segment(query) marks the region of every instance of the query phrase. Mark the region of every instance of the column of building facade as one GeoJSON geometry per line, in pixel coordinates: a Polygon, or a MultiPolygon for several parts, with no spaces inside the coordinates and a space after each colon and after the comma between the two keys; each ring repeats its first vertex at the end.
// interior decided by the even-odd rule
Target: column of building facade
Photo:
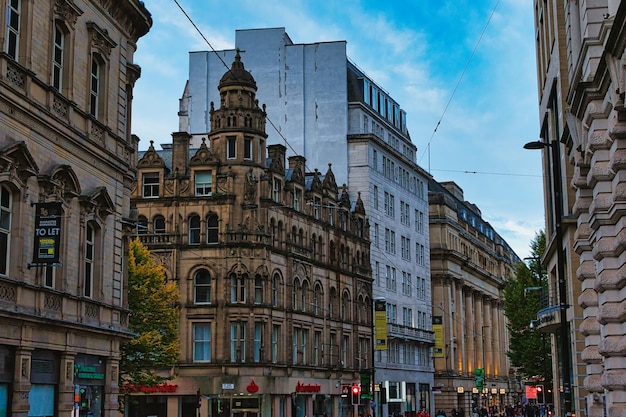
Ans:
{"type": "Polygon", "coordinates": [[[586,179],[589,173],[589,162],[578,152],[572,152],[572,157],[575,165],[572,183],[576,190],[576,196],[572,211],[577,220],[577,230],[575,236],[574,249],[580,257],[580,264],[576,272],[576,277],[581,283],[581,295],[577,301],[583,309],[583,319],[578,330],[584,336],[585,346],[581,356],[586,365],[585,372],[584,386],[592,395],[587,401],[588,417],[600,417],[604,415],[604,407],[602,403],[593,400],[593,394],[601,395],[603,391],[601,379],[603,371],[602,356],[599,352],[599,347],[601,340],[600,326],[598,320],[598,296],[594,288],[595,284],[595,265],[591,243],[591,234],[592,230],[589,223],[589,208],[593,200],[593,191],[588,187],[586,179]]]}
{"type": "Polygon", "coordinates": [[[620,117],[615,113],[611,113],[608,120],[602,119],[593,124],[593,137],[597,139],[592,159],[594,186],[594,200],[590,207],[590,221],[593,231],[595,268],[597,272],[595,288],[598,293],[597,319],[603,325],[601,329],[602,335],[599,352],[604,356],[603,388],[608,392],[606,405],[610,415],[626,415],[626,398],[623,394],[626,387],[626,359],[623,354],[624,320],[621,310],[623,297],[620,293],[624,286],[623,280],[626,263],[623,258],[623,249],[621,236],[626,232],[626,219],[622,216],[612,216],[612,213],[623,211],[626,204],[624,188],[626,181],[626,170],[621,158],[626,154],[626,140],[622,139],[626,124],[618,122],[612,126],[620,117]]]}
{"type": "Polygon", "coordinates": [[[464,356],[464,365],[468,373],[473,371],[477,368],[476,353],[476,343],[473,330],[474,314],[473,291],[468,287],[464,287],[465,309],[466,315],[460,319],[462,320],[464,332],[464,339],[465,346],[463,354],[464,356]]]}
{"type": "Polygon", "coordinates": [[[454,355],[455,367],[459,372],[459,374],[468,374],[467,364],[463,360],[463,355],[465,343],[464,342],[463,319],[466,315],[466,310],[464,294],[464,288],[461,281],[456,280],[455,283],[455,311],[454,332],[455,348],[454,355]]]}
{"type": "Polygon", "coordinates": [[[59,388],[58,399],[59,403],[58,407],[59,413],[71,413],[74,407],[74,396],[75,392],[74,385],[74,373],[75,353],[63,353],[61,356],[59,378],[59,388]]]}
{"type": "Polygon", "coordinates": [[[21,347],[16,349],[15,354],[15,362],[12,407],[14,413],[22,413],[25,417],[30,409],[29,400],[29,393],[31,388],[30,377],[33,348],[27,348],[21,347]]]}
{"type": "Polygon", "coordinates": [[[485,366],[485,375],[488,375],[493,378],[494,372],[494,359],[493,352],[494,354],[493,336],[492,307],[492,300],[488,295],[483,295],[482,299],[483,307],[483,322],[481,326],[481,332],[483,343],[485,366]]]}
{"type": "Polygon", "coordinates": [[[477,363],[479,364],[476,368],[482,368],[486,376],[487,372],[485,364],[486,360],[483,329],[484,321],[484,313],[483,294],[475,290],[474,294],[475,316],[473,333],[478,349],[476,349],[477,363]]]}

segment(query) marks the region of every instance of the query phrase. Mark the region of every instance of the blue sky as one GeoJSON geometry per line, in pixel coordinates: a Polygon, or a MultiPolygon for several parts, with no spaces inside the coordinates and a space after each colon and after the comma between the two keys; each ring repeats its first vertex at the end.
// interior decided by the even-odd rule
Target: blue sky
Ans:
{"type": "Polygon", "coordinates": [[[345,40],[349,58],[388,92],[407,112],[408,127],[413,143],[418,147],[418,163],[439,181],[455,181],[464,191],[465,199],[477,205],[483,216],[522,258],[529,255],[529,245],[536,232],[544,227],[543,199],[540,152],[523,150],[523,143],[538,139],[539,131],[532,3],[525,0],[414,0],[375,1],[371,0],[321,0],[257,1],[177,0],[211,45],[206,43],[173,0],[145,0],[154,21],[151,31],[140,41],[133,61],[142,67],[142,75],[135,86],[133,108],[133,133],[140,137],[140,150],[147,149],[151,140],[158,144],[171,142],[171,133],[178,130],[178,106],[188,74],[188,52],[194,51],[234,49],[235,30],[283,26],[295,44],[345,40]]]}

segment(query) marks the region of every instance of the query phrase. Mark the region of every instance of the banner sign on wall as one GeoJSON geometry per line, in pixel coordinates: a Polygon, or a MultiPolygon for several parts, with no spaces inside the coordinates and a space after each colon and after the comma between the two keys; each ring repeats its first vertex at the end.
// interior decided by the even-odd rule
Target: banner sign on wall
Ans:
{"type": "Polygon", "coordinates": [[[35,231],[33,259],[33,264],[54,264],[59,263],[60,239],[62,212],[62,207],[61,203],[37,203],[35,206],[36,213],[35,218],[35,231]]]}
{"type": "Polygon", "coordinates": [[[434,341],[433,356],[436,358],[440,358],[444,357],[444,346],[443,323],[442,316],[432,316],[432,328],[434,335],[435,340],[434,341]]]}
{"type": "Polygon", "coordinates": [[[375,350],[387,350],[387,324],[386,305],[386,301],[383,299],[374,300],[374,313],[375,335],[375,350]]]}

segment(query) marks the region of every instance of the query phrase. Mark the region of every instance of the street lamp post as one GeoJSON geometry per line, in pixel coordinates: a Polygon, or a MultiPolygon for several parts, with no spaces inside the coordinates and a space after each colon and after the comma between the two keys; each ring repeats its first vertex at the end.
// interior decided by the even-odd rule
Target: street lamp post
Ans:
{"type": "Polygon", "coordinates": [[[560,342],[562,385],[563,387],[561,400],[562,417],[570,416],[571,412],[571,356],[569,340],[569,323],[567,319],[567,291],[565,273],[565,254],[563,244],[563,233],[562,229],[563,213],[562,180],[560,162],[560,146],[558,141],[552,140],[550,143],[538,141],[529,142],[524,145],[524,149],[536,149],[551,148],[551,160],[552,175],[555,234],[556,249],[560,316],[560,323],[559,328],[560,342]]]}

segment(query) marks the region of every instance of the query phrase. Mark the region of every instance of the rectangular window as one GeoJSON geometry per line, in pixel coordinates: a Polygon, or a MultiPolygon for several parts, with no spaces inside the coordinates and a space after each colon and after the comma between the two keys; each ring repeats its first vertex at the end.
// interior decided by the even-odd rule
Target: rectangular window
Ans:
{"type": "Polygon", "coordinates": [[[252,158],[252,140],[248,138],[245,138],[244,141],[244,159],[249,160],[253,159],[252,158]]]}
{"type": "Polygon", "coordinates": [[[227,140],[227,159],[235,159],[236,157],[236,138],[234,137],[228,137],[227,140]]]}
{"type": "Polygon", "coordinates": [[[212,193],[212,171],[200,171],[195,173],[195,196],[210,196],[212,193]]]}
{"type": "Polygon", "coordinates": [[[403,326],[409,327],[413,327],[412,309],[404,307],[403,308],[403,326]]]}
{"type": "Polygon", "coordinates": [[[272,328],[272,363],[277,363],[278,361],[279,338],[280,330],[280,326],[278,325],[273,325],[272,328]]]}
{"type": "Polygon", "coordinates": [[[404,295],[411,296],[412,294],[412,289],[411,287],[412,283],[411,274],[404,271],[402,273],[403,276],[402,279],[402,292],[404,295]]]}
{"type": "Polygon", "coordinates": [[[281,201],[281,196],[282,184],[280,180],[281,179],[274,178],[273,183],[272,196],[272,200],[275,202],[280,203],[281,201]]]}
{"type": "Polygon", "coordinates": [[[86,226],[84,264],[84,290],[83,295],[86,297],[92,297],[95,253],[95,231],[92,225],[88,224],[86,226]]]}
{"type": "Polygon", "coordinates": [[[321,199],[318,197],[314,197],[313,209],[314,213],[313,214],[315,219],[319,219],[319,216],[321,204],[321,199]]]}
{"type": "Polygon", "coordinates": [[[260,362],[262,354],[262,343],[263,323],[261,322],[255,322],[254,337],[254,344],[253,349],[254,347],[254,362],[260,362]]]}
{"type": "Polygon", "coordinates": [[[142,177],[143,187],[143,198],[157,198],[159,195],[159,173],[144,173],[142,177]]]}
{"type": "Polygon", "coordinates": [[[375,210],[378,210],[379,208],[378,194],[379,194],[378,190],[378,186],[374,185],[373,190],[373,206],[375,210]]]}
{"type": "Polygon", "coordinates": [[[64,33],[59,24],[55,24],[54,31],[53,56],[52,75],[52,86],[56,89],[60,91],[62,87],[63,75],[64,55],[65,41],[65,37],[64,33]]]}
{"type": "Polygon", "coordinates": [[[0,275],[6,276],[8,273],[10,254],[12,211],[12,196],[8,188],[0,185],[0,275]]]}
{"type": "Polygon", "coordinates": [[[99,112],[99,97],[101,86],[101,65],[98,61],[97,57],[93,55],[91,60],[90,97],[90,106],[89,110],[91,115],[98,118],[99,112]]]}
{"type": "Polygon", "coordinates": [[[294,192],[294,208],[296,211],[300,211],[301,209],[302,194],[302,190],[296,188],[294,192]]]}
{"type": "Polygon", "coordinates": [[[314,335],[313,346],[313,366],[317,366],[321,365],[321,352],[320,347],[321,339],[322,335],[320,331],[315,331],[314,335]]]}
{"type": "Polygon", "coordinates": [[[6,51],[11,58],[15,60],[18,58],[21,18],[20,14],[21,10],[21,0],[9,0],[6,21],[7,24],[6,51]]]}
{"type": "Polygon", "coordinates": [[[378,171],[378,154],[376,150],[373,150],[372,165],[372,167],[374,171],[378,171]]]}
{"type": "Polygon", "coordinates": [[[410,253],[411,246],[410,239],[404,236],[401,236],[401,253],[402,259],[410,261],[411,259],[411,251],[410,253]]]}
{"type": "Polygon", "coordinates": [[[206,362],[211,361],[211,323],[193,323],[193,362],[206,362]]]}
{"type": "Polygon", "coordinates": [[[46,266],[45,269],[44,286],[48,288],[54,288],[55,268],[55,267],[50,266],[46,266]]]}
{"type": "Polygon", "coordinates": [[[392,218],[396,217],[395,216],[394,213],[394,196],[391,194],[385,191],[384,196],[384,210],[386,215],[392,218]]]}
{"type": "Polygon", "coordinates": [[[232,322],[231,325],[231,356],[230,358],[231,362],[245,363],[245,330],[246,322],[232,322]]]}

